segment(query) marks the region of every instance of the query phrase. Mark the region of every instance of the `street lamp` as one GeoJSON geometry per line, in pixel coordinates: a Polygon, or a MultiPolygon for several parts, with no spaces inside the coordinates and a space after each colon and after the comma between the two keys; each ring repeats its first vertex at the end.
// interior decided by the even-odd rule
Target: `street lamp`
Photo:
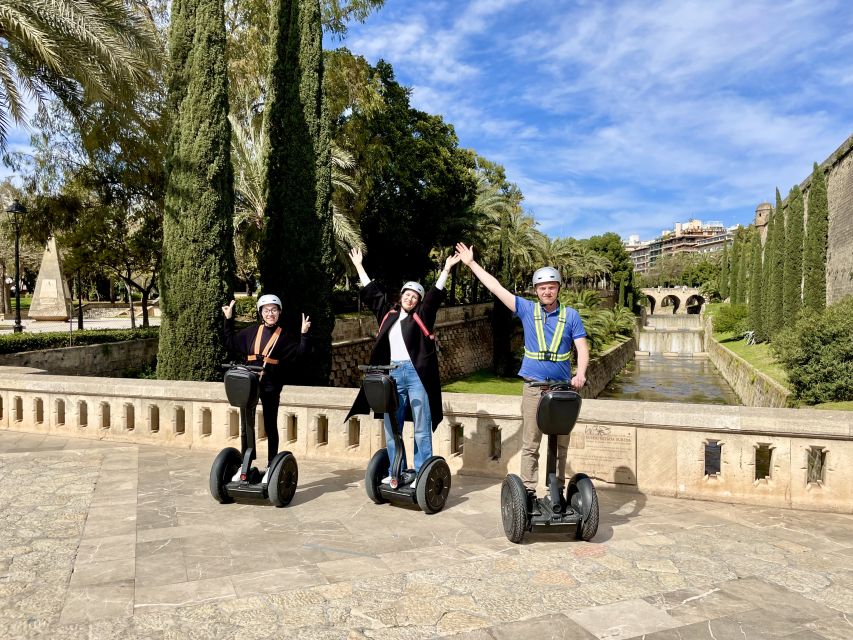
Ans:
{"type": "Polygon", "coordinates": [[[13,221],[15,233],[15,295],[16,311],[15,322],[13,330],[14,333],[22,332],[23,328],[21,323],[20,304],[20,277],[19,254],[19,239],[20,231],[18,218],[18,214],[24,214],[28,211],[16,198],[6,210],[7,212],[13,214],[13,221]]]}

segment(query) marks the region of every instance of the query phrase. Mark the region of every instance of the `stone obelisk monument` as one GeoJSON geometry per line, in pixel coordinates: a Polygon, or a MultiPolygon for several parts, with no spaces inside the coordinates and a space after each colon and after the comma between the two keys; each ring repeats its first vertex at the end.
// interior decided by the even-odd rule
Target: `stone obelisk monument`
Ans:
{"type": "Polygon", "coordinates": [[[55,240],[52,236],[48,242],[41,264],[29,312],[29,319],[42,320],[64,321],[69,318],[71,303],[71,294],[62,272],[61,263],[55,240]]]}

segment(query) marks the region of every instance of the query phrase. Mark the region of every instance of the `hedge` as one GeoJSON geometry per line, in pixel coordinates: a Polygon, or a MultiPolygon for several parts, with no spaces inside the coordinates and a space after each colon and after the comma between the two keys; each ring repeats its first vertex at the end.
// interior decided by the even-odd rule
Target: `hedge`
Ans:
{"type": "Polygon", "coordinates": [[[69,332],[49,332],[37,333],[25,332],[0,335],[0,354],[6,354],[66,347],[108,343],[153,338],[157,338],[159,334],[158,327],[135,329],[115,329],[89,330],[69,332]]]}

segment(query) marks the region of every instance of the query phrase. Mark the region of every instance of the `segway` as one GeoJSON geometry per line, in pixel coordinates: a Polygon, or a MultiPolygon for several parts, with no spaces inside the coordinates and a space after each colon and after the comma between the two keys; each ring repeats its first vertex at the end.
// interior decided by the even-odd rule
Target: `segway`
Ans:
{"type": "Polygon", "coordinates": [[[388,450],[384,448],[374,454],[367,467],[365,477],[366,494],[374,503],[380,504],[388,502],[417,504],[424,513],[433,514],[443,509],[451,486],[450,468],[442,456],[433,456],[426,460],[416,476],[412,470],[402,470],[402,463],[405,452],[402,434],[402,427],[397,420],[397,411],[399,404],[396,381],[387,373],[397,365],[359,365],[359,369],[365,372],[363,387],[368,403],[374,413],[387,414],[390,418],[395,446],[395,456],[390,473],[390,484],[383,484],[382,479],[389,468],[388,450]]]}
{"type": "Polygon", "coordinates": [[[265,482],[260,472],[252,463],[255,458],[255,414],[259,396],[259,382],[263,367],[231,363],[223,365],[225,370],[224,383],[229,404],[240,409],[241,435],[245,434],[245,451],[243,455],[235,448],[229,447],[220,451],[211,468],[209,480],[210,492],[219,503],[230,503],[236,498],[267,500],[276,507],[286,507],[294,497],[298,479],[298,467],[295,457],[288,451],[278,453],[270,464],[265,482]]]}
{"type": "Polygon", "coordinates": [[[577,420],[581,406],[581,396],[571,388],[568,381],[548,381],[531,385],[545,389],[537,410],[537,425],[541,432],[548,435],[547,474],[549,493],[541,499],[527,490],[520,477],[513,474],[506,475],[501,488],[501,505],[503,525],[506,537],[513,543],[521,542],[525,533],[535,526],[546,527],[574,527],[575,538],[588,541],[596,535],[599,521],[599,509],[595,489],[591,480],[585,473],[575,473],[570,480],[564,497],[556,473],[558,436],[570,434],[577,420]]]}

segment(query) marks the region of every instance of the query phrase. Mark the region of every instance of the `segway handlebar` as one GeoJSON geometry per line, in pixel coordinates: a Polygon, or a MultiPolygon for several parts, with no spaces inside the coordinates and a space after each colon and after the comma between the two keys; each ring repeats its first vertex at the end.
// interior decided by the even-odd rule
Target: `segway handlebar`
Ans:
{"type": "Polygon", "coordinates": [[[390,371],[397,368],[400,365],[396,364],[390,364],[388,365],[358,365],[358,369],[365,372],[369,372],[390,371]]]}
{"type": "Polygon", "coordinates": [[[221,369],[226,371],[235,368],[240,368],[257,373],[263,372],[264,368],[260,366],[243,364],[241,363],[229,362],[227,363],[222,363],[220,366],[221,369]]]}
{"type": "Polygon", "coordinates": [[[535,381],[528,383],[531,387],[544,388],[556,390],[572,390],[570,381],[566,380],[556,380],[548,379],[544,381],[535,381]]]}

